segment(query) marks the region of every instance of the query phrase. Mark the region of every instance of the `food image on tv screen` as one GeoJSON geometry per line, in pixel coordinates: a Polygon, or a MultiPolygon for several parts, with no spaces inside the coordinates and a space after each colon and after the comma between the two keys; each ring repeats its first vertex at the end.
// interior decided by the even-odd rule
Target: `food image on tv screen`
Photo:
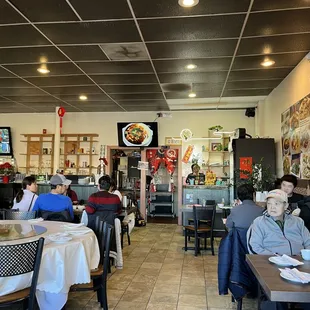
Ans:
{"type": "Polygon", "coordinates": [[[3,154],[10,154],[11,150],[10,149],[10,134],[8,129],[0,129],[0,153],[3,154]]]}
{"type": "Polygon", "coordinates": [[[119,145],[122,146],[135,146],[139,147],[150,146],[157,146],[158,142],[157,123],[118,123],[119,145]]]}

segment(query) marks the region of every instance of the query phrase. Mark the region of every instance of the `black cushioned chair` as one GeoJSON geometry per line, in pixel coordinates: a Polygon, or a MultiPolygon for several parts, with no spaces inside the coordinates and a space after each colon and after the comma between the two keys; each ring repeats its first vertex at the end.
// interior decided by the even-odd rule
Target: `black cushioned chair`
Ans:
{"type": "Polygon", "coordinates": [[[33,272],[31,283],[31,287],[6,295],[0,297],[0,307],[8,307],[19,302],[23,302],[23,309],[27,309],[31,310],[35,309],[35,295],[41,261],[44,242],[44,238],[39,238],[41,239],[31,242],[13,245],[0,245],[0,277],[9,277],[16,276],[27,273],[33,272]]]}

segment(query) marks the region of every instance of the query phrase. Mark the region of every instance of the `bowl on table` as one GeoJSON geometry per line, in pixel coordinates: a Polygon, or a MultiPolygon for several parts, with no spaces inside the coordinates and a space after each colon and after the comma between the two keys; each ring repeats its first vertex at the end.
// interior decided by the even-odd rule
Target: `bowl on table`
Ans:
{"type": "Polygon", "coordinates": [[[222,203],[218,203],[217,205],[219,208],[223,208],[224,206],[224,204],[222,203]]]}

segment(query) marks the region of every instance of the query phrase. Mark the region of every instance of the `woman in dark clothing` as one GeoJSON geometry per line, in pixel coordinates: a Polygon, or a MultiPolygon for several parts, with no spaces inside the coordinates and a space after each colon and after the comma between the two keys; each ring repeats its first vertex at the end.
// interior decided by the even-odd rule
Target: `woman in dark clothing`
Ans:
{"type": "Polygon", "coordinates": [[[74,205],[78,204],[78,199],[77,195],[75,191],[71,189],[71,188],[70,184],[67,188],[65,193],[64,194],[64,195],[69,197],[74,205]]]}

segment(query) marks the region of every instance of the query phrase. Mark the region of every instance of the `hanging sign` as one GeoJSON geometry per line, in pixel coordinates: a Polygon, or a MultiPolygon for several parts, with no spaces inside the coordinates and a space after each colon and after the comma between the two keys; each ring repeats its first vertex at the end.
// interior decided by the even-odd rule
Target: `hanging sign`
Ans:
{"type": "Polygon", "coordinates": [[[194,145],[189,145],[186,150],[182,160],[183,163],[188,163],[190,158],[192,154],[194,149],[194,145]]]}
{"type": "Polygon", "coordinates": [[[60,118],[60,135],[62,132],[62,119],[64,116],[66,112],[65,108],[64,107],[60,107],[58,110],[58,114],[60,118]]]}

